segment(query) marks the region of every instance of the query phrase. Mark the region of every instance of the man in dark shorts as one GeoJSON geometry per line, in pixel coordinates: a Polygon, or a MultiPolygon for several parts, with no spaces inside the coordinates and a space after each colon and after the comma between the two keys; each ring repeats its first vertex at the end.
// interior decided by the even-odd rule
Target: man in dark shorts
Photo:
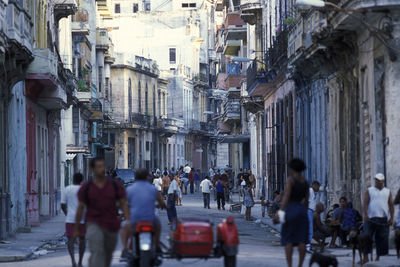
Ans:
{"type": "Polygon", "coordinates": [[[112,260],[112,255],[117,243],[118,237],[118,233],[121,223],[118,214],[118,208],[123,211],[126,222],[125,227],[130,228],[130,216],[126,198],[125,190],[120,183],[105,176],[105,161],[101,158],[95,158],[91,160],[90,166],[94,174],[93,180],[83,183],[78,193],[79,204],[75,221],[74,234],[74,238],[79,237],[79,225],[83,215],[84,208],[86,207],[87,237],[90,251],[89,267],[109,267],[112,260]]]}
{"type": "Polygon", "coordinates": [[[67,245],[70,256],[72,262],[72,266],[82,266],[82,262],[85,250],[85,242],[86,228],[84,219],[81,220],[79,226],[79,258],[78,265],[76,264],[74,252],[74,243],[73,236],[74,228],[76,213],[79,203],[78,199],[77,194],[80,188],[80,184],[82,183],[83,179],[83,175],[80,173],[75,173],[73,176],[73,184],[68,186],[62,191],[61,198],[61,208],[66,216],[66,236],[68,240],[67,245]]]}

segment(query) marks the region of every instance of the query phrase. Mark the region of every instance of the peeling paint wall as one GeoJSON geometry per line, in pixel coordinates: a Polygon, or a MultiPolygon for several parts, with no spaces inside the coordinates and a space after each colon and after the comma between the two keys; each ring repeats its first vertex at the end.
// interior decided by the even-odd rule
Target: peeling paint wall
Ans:
{"type": "Polygon", "coordinates": [[[11,227],[10,232],[14,233],[19,228],[25,226],[26,220],[26,203],[25,203],[27,188],[27,180],[26,176],[27,172],[26,145],[26,110],[25,112],[26,99],[24,95],[25,83],[23,82],[18,82],[13,88],[11,92],[13,95],[9,103],[8,124],[9,132],[8,141],[9,151],[9,174],[10,180],[9,187],[11,198],[11,202],[12,206],[11,211],[11,227]]]}

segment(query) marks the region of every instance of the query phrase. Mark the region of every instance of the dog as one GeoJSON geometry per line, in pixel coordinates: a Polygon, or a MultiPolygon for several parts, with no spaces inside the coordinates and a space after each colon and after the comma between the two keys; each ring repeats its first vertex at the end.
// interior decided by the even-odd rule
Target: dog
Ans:
{"type": "Polygon", "coordinates": [[[309,267],[311,267],[313,263],[317,263],[320,267],[327,267],[331,266],[336,267],[338,266],[338,262],[335,256],[323,254],[316,252],[314,253],[313,253],[309,263],[309,267]]]}
{"type": "Polygon", "coordinates": [[[396,248],[397,256],[400,260],[400,228],[397,228],[395,232],[395,246],[396,248]]]}
{"type": "Polygon", "coordinates": [[[371,236],[368,235],[363,233],[360,233],[360,230],[356,228],[352,228],[350,231],[349,236],[349,244],[352,249],[353,257],[352,266],[354,267],[355,265],[356,252],[358,251],[359,252],[360,260],[360,266],[362,267],[364,263],[365,260],[363,256],[365,250],[371,251],[371,261],[373,261],[373,244],[371,236]]]}

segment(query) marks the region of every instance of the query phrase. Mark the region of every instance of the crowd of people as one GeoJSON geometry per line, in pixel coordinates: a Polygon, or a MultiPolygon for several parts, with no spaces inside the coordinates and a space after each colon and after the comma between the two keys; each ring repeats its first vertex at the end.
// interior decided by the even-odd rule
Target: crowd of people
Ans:
{"type": "MultiPolygon", "coordinates": [[[[327,212],[322,203],[318,202],[317,195],[320,189],[320,182],[314,181],[310,186],[301,173],[307,168],[303,161],[299,159],[293,159],[289,164],[290,174],[283,192],[274,191],[274,200],[269,203],[262,199],[262,205],[269,206],[275,223],[282,223],[281,243],[285,248],[288,267],[292,265],[293,246],[298,246],[299,256],[299,266],[302,266],[306,251],[312,251],[311,242],[314,238],[320,250],[324,249],[326,238],[331,237],[329,248],[338,248],[337,242],[338,236],[340,247],[345,248],[351,246],[348,235],[353,231],[368,236],[375,242],[376,250],[376,261],[379,261],[380,257],[388,254],[389,246],[389,226],[400,227],[400,217],[394,224],[394,204],[400,204],[400,189],[394,200],[389,189],[385,187],[385,176],[379,173],[374,176],[375,184],[367,189],[363,197],[363,205],[362,215],[354,208],[352,203],[344,196],[340,198],[339,204],[335,204],[327,212]],[[324,212],[326,216],[322,219],[324,212]]],[[[368,262],[368,256],[371,252],[369,245],[363,249],[364,254],[360,260],[361,264],[368,262]]]]}

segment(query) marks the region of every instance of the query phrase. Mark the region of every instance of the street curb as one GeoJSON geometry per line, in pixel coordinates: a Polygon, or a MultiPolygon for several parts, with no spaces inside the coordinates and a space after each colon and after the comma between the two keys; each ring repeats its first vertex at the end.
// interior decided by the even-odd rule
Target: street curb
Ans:
{"type": "Polygon", "coordinates": [[[23,252],[20,253],[24,255],[8,255],[6,256],[0,255],[0,263],[9,262],[14,262],[23,261],[27,260],[34,255],[34,252],[39,250],[48,244],[50,244],[52,240],[61,240],[64,235],[64,231],[62,231],[55,235],[54,239],[48,240],[43,240],[40,245],[32,246],[30,247],[30,251],[23,254],[23,252]]]}

